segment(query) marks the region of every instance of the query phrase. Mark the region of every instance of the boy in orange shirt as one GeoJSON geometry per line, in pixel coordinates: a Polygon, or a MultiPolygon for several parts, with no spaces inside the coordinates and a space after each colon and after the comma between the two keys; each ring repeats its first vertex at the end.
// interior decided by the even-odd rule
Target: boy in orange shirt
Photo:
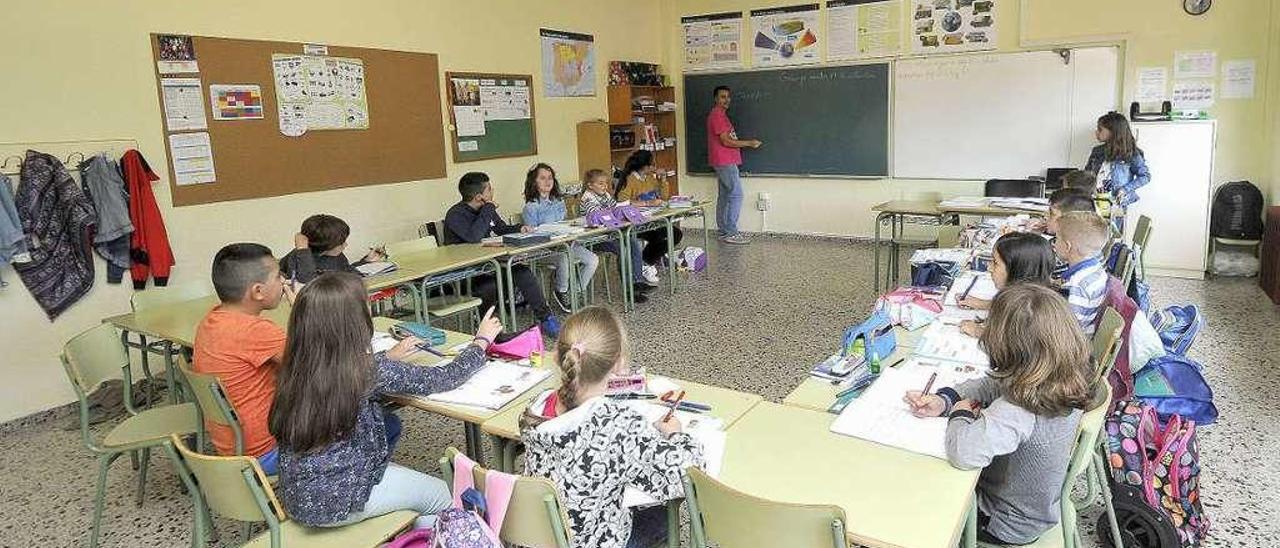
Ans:
{"type": "MultiPolygon", "coordinates": [[[[276,442],[267,429],[268,417],[276,392],[275,377],[277,368],[282,360],[286,339],[285,331],[273,322],[260,316],[262,311],[277,308],[283,295],[292,301],[292,290],[281,274],[278,261],[267,247],[252,243],[238,243],[225,246],[213,258],[212,281],[221,303],[210,311],[198,325],[194,342],[193,368],[196,372],[218,376],[225,388],[227,396],[239,419],[243,437],[243,454],[257,458],[267,474],[275,474],[277,466],[276,442]]],[[[235,436],[229,428],[206,421],[205,426],[219,455],[235,455],[235,436]]]]}

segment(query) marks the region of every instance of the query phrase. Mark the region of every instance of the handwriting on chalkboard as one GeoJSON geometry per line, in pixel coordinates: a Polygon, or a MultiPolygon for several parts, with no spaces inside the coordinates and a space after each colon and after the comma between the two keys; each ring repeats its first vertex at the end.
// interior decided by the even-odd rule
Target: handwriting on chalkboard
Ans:
{"type": "Polygon", "coordinates": [[[851,71],[832,68],[834,69],[813,70],[800,72],[784,71],[779,73],[779,78],[782,82],[803,84],[810,81],[856,80],[874,79],[878,76],[870,71],[851,71]]]}

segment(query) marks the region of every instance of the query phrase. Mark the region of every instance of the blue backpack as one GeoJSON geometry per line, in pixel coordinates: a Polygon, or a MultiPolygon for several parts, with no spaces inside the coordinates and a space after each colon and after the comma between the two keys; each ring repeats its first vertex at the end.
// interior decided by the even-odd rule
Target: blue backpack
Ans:
{"type": "Polygon", "coordinates": [[[1201,426],[1215,423],[1219,413],[1213,402],[1213,392],[1201,373],[1202,365],[1183,356],[1170,354],[1152,359],[1145,368],[1135,375],[1135,395],[1156,410],[1162,423],[1176,414],[1201,426]]]}
{"type": "Polygon", "coordinates": [[[1205,321],[1196,305],[1174,305],[1150,314],[1149,319],[1159,335],[1167,351],[1178,356],[1184,356],[1189,348],[1205,325],[1205,321]]]}

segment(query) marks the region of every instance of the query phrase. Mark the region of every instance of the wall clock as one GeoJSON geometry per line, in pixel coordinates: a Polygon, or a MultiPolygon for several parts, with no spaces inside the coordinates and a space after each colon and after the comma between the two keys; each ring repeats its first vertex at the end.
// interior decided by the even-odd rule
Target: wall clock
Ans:
{"type": "Polygon", "coordinates": [[[1208,11],[1212,6],[1213,0],[1183,0],[1183,7],[1185,12],[1191,15],[1196,16],[1202,15],[1208,11]]]}

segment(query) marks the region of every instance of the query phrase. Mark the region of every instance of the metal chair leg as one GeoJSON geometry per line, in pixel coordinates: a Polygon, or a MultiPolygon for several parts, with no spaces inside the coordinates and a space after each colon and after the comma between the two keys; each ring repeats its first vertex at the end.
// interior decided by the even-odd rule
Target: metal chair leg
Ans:
{"type": "Polygon", "coordinates": [[[98,460],[98,476],[96,485],[95,504],[89,544],[90,548],[97,548],[101,527],[101,522],[104,506],[105,486],[108,470],[112,462],[123,453],[101,454],[98,460]]]}
{"type": "Polygon", "coordinates": [[[138,478],[138,484],[136,496],[136,506],[141,507],[143,504],[145,496],[145,489],[151,448],[144,448],[140,451],[141,455],[140,460],[141,460],[138,478]]]}

